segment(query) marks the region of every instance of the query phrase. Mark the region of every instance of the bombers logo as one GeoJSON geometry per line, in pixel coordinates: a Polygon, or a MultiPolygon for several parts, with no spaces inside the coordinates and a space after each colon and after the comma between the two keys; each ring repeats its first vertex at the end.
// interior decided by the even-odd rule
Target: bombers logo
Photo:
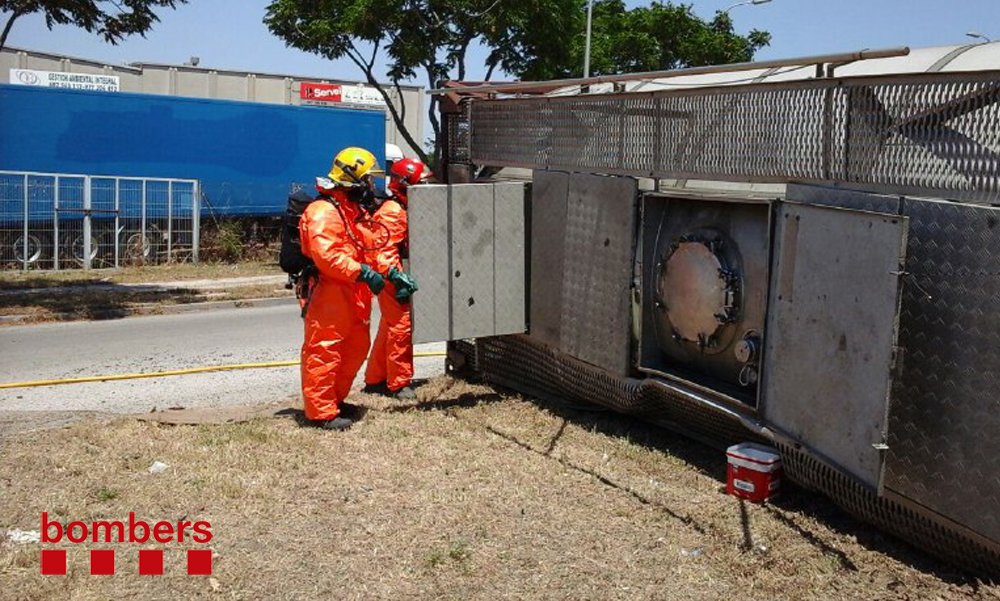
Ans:
{"type": "MultiPolygon", "coordinates": [[[[81,521],[72,521],[65,524],[49,518],[46,511],[41,516],[41,544],[54,544],[66,542],[73,544],[94,543],[126,543],[147,544],[153,542],[165,545],[172,543],[198,545],[205,545],[211,542],[213,536],[210,522],[180,520],[175,522],[163,521],[152,523],[136,519],[135,512],[130,512],[127,522],[104,520],[98,520],[88,523],[81,521]]],[[[42,548],[41,553],[41,575],[65,575],[67,571],[67,551],[63,549],[42,548]]],[[[138,554],[138,574],[143,575],[164,575],[164,549],[139,549],[138,554]]],[[[188,548],[187,553],[187,575],[212,575],[212,550],[205,548],[188,548]]],[[[90,554],[90,575],[115,575],[116,551],[112,549],[91,549],[90,554]]]]}

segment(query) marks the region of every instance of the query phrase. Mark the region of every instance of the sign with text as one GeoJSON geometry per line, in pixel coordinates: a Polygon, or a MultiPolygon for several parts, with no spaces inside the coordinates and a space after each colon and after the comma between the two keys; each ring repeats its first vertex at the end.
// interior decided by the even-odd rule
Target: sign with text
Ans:
{"type": "Polygon", "coordinates": [[[344,85],[342,89],[343,102],[348,104],[385,107],[385,102],[381,94],[376,88],[357,85],[344,85]]]}
{"type": "Polygon", "coordinates": [[[110,75],[60,72],[42,71],[11,68],[10,73],[10,83],[14,84],[54,88],[116,92],[120,91],[120,77],[110,75]]]}
{"type": "Polygon", "coordinates": [[[382,96],[376,88],[358,85],[335,84],[312,82],[300,82],[300,97],[304,102],[314,104],[341,103],[347,105],[374,107],[385,107],[385,102],[382,96]]]}
{"type": "Polygon", "coordinates": [[[309,82],[302,82],[300,86],[300,98],[304,100],[322,102],[341,102],[342,98],[341,86],[336,84],[317,83],[309,82]]]}

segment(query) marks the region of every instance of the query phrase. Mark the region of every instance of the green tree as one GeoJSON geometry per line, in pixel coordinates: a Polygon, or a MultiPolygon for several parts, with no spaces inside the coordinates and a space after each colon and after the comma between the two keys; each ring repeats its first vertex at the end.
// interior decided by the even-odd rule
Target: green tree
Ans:
{"type": "Polygon", "coordinates": [[[175,8],[176,4],[183,4],[188,0],[0,0],[0,12],[7,14],[7,20],[0,37],[0,51],[4,46],[15,21],[19,18],[31,14],[42,13],[50,30],[56,24],[71,24],[102,36],[108,43],[115,44],[130,35],[137,34],[144,36],[159,19],[155,12],[156,8],[175,8]]]}
{"type": "MultiPolygon", "coordinates": [[[[541,0],[530,2],[506,0],[271,0],[264,21],[270,31],[290,46],[334,60],[347,58],[361,70],[367,83],[379,90],[400,133],[424,161],[434,164],[440,152],[441,130],[435,96],[428,103],[428,117],[433,128],[434,150],[428,155],[405,125],[406,110],[399,89],[400,82],[423,77],[430,88],[449,78],[466,79],[468,50],[474,42],[487,47],[486,77],[489,81],[497,69],[517,78],[536,80],[582,75],[586,0],[541,0]],[[390,100],[389,87],[379,82],[385,77],[396,90],[399,108],[390,100]],[[385,74],[376,72],[380,54],[384,52],[385,74]]],[[[629,11],[621,0],[598,0],[594,6],[591,74],[622,73],[751,60],[755,51],[769,42],[769,33],[754,31],[746,37],[735,34],[729,16],[720,12],[711,22],[697,18],[690,5],[655,2],[629,11]]]]}
{"type": "MultiPolygon", "coordinates": [[[[737,35],[728,14],[719,11],[711,21],[703,20],[693,13],[693,5],[654,1],[649,5],[628,10],[622,0],[596,0],[593,9],[590,75],[600,75],[663,70],[688,67],[751,61],[757,50],[768,45],[771,37],[768,32],[753,30],[746,36],[737,35]]],[[[582,32],[574,36],[555,36],[546,24],[509,32],[506,39],[496,45],[491,59],[496,60],[504,71],[518,75],[525,79],[541,80],[583,76],[585,14],[581,9],[567,31],[582,32]]]]}
{"type": "MultiPolygon", "coordinates": [[[[287,45],[334,60],[347,58],[360,69],[366,82],[380,92],[399,131],[425,162],[435,164],[440,151],[441,129],[437,109],[438,97],[432,97],[428,103],[428,117],[433,128],[434,150],[429,155],[405,124],[406,110],[399,88],[400,82],[421,77],[430,88],[451,77],[461,80],[466,78],[468,49],[476,39],[488,45],[504,37],[503,32],[522,29],[531,24],[539,13],[551,12],[564,17],[545,15],[544,23],[573,21],[583,0],[547,0],[538,3],[495,0],[272,0],[268,6],[264,21],[272,33],[284,40],[287,45]],[[386,77],[401,99],[398,108],[390,99],[389,88],[379,83],[386,77]],[[377,73],[377,61],[384,51],[387,68],[386,74],[377,73]]],[[[564,31],[561,26],[548,31],[564,31]]]]}

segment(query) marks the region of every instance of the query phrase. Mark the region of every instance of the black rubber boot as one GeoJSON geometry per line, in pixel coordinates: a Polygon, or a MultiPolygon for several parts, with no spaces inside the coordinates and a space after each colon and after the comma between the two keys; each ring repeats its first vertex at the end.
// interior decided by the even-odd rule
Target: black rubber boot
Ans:
{"type": "Polygon", "coordinates": [[[394,398],[401,400],[412,400],[416,399],[416,395],[414,390],[409,386],[405,386],[397,391],[391,393],[394,398]]]}
{"type": "Polygon", "coordinates": [[[362,388],[361,392],[368,394],[388,396],[390,394],[386,381],[373,384],[367,384],[362,388]]]}
{"type": "Polygon", "coordinates": [[[321,423],[320,427],[325,430],[343,431],[348,429],[353,425],[354,421],[343,416],[339,416],[331,420],[326,420],[321,423]]]}
{"type": "Polygon", "coordinates": [[[354,422],[358,422],[362,420],[367,412],[367,409],[363,406],[345,402],[341,404],[338,417],[344,417],[354,422]]]}

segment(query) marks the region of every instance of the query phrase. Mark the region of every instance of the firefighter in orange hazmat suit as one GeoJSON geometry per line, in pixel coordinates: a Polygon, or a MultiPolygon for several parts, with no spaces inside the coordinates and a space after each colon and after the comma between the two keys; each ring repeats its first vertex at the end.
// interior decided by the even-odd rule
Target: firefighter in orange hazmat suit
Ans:
{"type": "Polygon", "coordinates": [[[360,223],[365,214],[359,204],[372,190],[372,177],[380,171],[375,157],[367,150],[352,147],[342,150],[335,158],[328,179],[319,179],[316,185],[322,196],[306,207],[299,224],[302,253],[315,263],[316,272],[304,313],[304,341],[301,352],[301,381],[306,419],[326,429],[343,430],[352,426],[352,420],[341,414],[341,405],[349,393],[354,379],[366,356],[369,346],[371,296],[380,292],[384,285],[383,277],[363,261],[367,242],[372,236],[360,223]]]}
{"type": "Polygon", "coordinates": [[[393,163],[388,174],[388,187],[394,195],[385,201],[374,215],[375,231],[385,229],[389,242],[370,255],[372,266],[388,280],[384,291],[377,295],[381,316],[377,335],[368,360],[365,376],[366,390],[371,392],[386,393],[401,399],[415,398],[411,385],[413,376],[412,324],[409,300],[417,288],[416,283],[404,270],[402,261],[408,254],[407,218],[408,188],[432,177],[430,169],[419,160],[405,158],[393,163]]]}

